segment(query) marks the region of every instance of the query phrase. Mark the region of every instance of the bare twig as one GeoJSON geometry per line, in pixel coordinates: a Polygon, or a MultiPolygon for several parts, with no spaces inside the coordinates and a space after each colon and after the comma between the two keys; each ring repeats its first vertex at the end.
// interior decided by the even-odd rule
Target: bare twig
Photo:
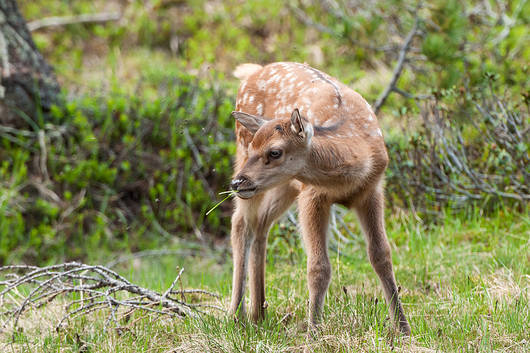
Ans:
{"type": "Polygon", "coordinates": [[[45,134],[44,130],[40,129],[38,132],[38,138],[40,150],[40,160],[39,160],[41,172],[43,176],[44,180],[45,183],[49,182],[50,178],[49,179],[49,174],[47,168],[47,150],[45,138],[45,134]]]}
{"type": "MultiPolygon", "coordinates": [[[[301,9],[293,5],[289,5],[290,10],[299,21],[306,26],[311,27],[322,33],[324,33],[336,37],[341,37],[341,34],[338,33],[333,29],[319,22],[314,21],[312,18],[301,9]]],[[[363,43],[349,36],[345,39],[351,44],[357,47],[361,47],[369,50],[378,51],[392,51],[396,49],[395,45],[391,44],[383,46],[375,46],[365,43],[363,43]]],[[[335,13],[332,14],[341,20],[346,19],[344,15],[339,16],[335,13]]]]}
{"type": "Polygon", "coordinates": [[[309,27],[312,27],[316,29],[320,32],[328,34],[333,36],[337,36],[337,33],[332,29],[320,23],[313,21],[304,11],[299,8],[295,6],[291,5],[289,7],[291,11],[300,22],[309,27]]]}
{"type": "Polygon", "coordinates": [[[430,94],[412,94],[396,87],[393,87],[392,91],[401,95],[405,97],[405,98],[414,99],[418,99],[418,100],[431,98],[433,96],[430,94]]]}
{"type": "Polygon", "coordinates": [[[121,14],[117,12],[112,12],[108,13],[84,14],[75,16],[53,17],[43,18],[43,19],[32,21],[27,24],[29,31],[35,31],[42,28],[49,27],[55,27],[68,25],[72,24],[93,23],[102,23],[112,21],[116,21],[121,18],[121,14]]]}
{"type": "Polygon", "coordinates": [[[36,188],[40,195],[44,198],[62,207],[65,205],[64,201],[52,190],[50,189],[42,182],[37,178],[32,178],[28,184],[36,188]]]}
{"type": "Polygon", "coordinates": [[[395,91],[397,82],[401,75],[404,65],[407,53],[410,47],[411,42],[418,32],[419,17],[416,15],[413,27],[407,35],[399,53],[398,60],[394,69],[392,77],[390,82],[388,85],[378,98],[374,104],[374,112],[377,114],[391,92],[395,91]]]}
{"type": "Polygon", "coordinates": [[[511,18],[506,13],[504,10],[501,15],[504,26],[502,30],[496,38],[492,41],[492,45],[496,46],[497,45],[508,37],[512,29],[516,24],[518,16],[526,4],[526,0],[521,0],[518,4],[516,9],[515,9],[511,18]]]}
{"type": "Polygon", "coordinates": [[[0,328],[4,328],[11,324],[12,329],[16,328],[21,316],[30,309],[44,306],[54,301],[60,297],[65,297],[73,293],[80,294],[82,299],[72,299],[65,307],[65,313],[58,323],[56,329],[60,329],[65,322],[72,318],[100,310],[108,310],[108,316],[105,325],[105,329],[111,324],[118,325],[119,318],[129,314],[133,311],[139,310],[154,314],[175,317],[193,316],[202,312],[198,308],[213,308],[219,310],[223,310],[220,306],[212,303],[187,303],[171,296],[176,294],[193,293],[212,298],[220,298],[217,294],[199,289],[182,289],[177,292],[173,289],[183,273],[182,268],[176,278],[168,289],[162,294],[132,283],[115,272],[105,267],[97,265],[93,266],[75,262],[71,262],[44,267],[40,267],[25,265],[17,265],[0,267],[0,306],[2,310],[0,314],[0,328]],[[13,294],[17,294],[23,301],[15,300],[13,294]],[[19,293],[30,293],[24,295],[19,293]]]}

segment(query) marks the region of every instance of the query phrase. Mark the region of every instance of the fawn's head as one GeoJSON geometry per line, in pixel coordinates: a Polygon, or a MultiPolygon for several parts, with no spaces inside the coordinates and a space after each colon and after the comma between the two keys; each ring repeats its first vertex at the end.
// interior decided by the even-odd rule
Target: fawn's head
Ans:
{"type": "Polygon", "coordinates": [[[310,122],[299,114],[299,110],[295,109],[289,118],[266,120],[260,117],[241,112],[234,111],[232,115],[253,135],[252,141],[249,145],[247,158],[238,174],[231,183],[231,187],[240,198],[248,199],[259,193],[281,184],[297,176],[306,165],[313,134],[313,128],[310,122]]]}

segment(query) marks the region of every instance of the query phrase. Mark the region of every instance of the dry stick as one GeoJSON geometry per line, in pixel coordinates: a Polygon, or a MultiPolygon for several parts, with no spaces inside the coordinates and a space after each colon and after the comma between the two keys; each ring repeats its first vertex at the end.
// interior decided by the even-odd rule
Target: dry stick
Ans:
{"type": "Polygon", "coordinates": [[[38,178],[35,177],[31,178],[28,184],[36,188],[40,195],[49,200],[62,207],[64,206],[64,202],[61,199],[54,191],[50,189],[42,182],[38,179],[38,178]]]}
{"type": "Polygon", "coordinates": [[[117,12],[107,13],[85,14],[75,16],[53,17],[44,18],[39,20],[32,21],[26,24],[30,31],[35,31],[42,28],[49,27],[55,27],[73,24],[92,23],[102,23],[106,22],[119,20],[121,18],[121,14],[117,12]]]}
{"type": "Polygon", "coordinates": [[[182,290],[173,290],[169,293],[172,294],[179,294],[183,293],[188,294],[204,294],[209,296],[214,297],[218,299],[221,299],[221,296],[218,294],[204,290],[200,289],[186,289],[182,290]]]}
{"type": "Polygon", "coordinates": [[[416,15],[415,21],[413,27],[409,33],[408,33],[404,43],[400,50],[397,63],[394,69],[393,73],[392,78],[389,84],[378,98],[374,104],[374,111],[376,115],[386,100],[389,94],[396,89],[396,84],[401,75],[408,50],[413,39],[418,32],[419,17],[416,15]]]}
{"type": "Polygon", "coordinates": [[[175,279],[167,290],[163,293],[162,298],[163,299],[167,298],[169,294],[173,291],[173,290],[178,280],[179,282],[180,277],[184,270],[182,267],[175,279]]]}
{"type": "Polygon", "coordinates": [[[47,150],[45,138],[45,134],[44,130],[40,129],[38,132],[38,138],[40,149],[40,167],[44,180],[45,183],[48,183],[50,181],[49,174],[47,168],[47,150]]]}

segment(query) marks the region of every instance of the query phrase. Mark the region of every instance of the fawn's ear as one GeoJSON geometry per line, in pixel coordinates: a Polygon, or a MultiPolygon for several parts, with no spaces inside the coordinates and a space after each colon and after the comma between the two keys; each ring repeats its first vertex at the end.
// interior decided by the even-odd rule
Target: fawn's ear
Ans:
{"type": "Polygon", "coordinates": [[[255,134],[258,129],[265,123],[265,120],[257,116],[238,111],[234,111],[230,114],[238,121],[248,130],[253,134],[255,134]]]}
{"type": "Polygon", "coordinates": [[[313,126],[306,118],[302,117],[298,109],[296,107],[291,114],[291,130],[296,134],[301,137],[305,139],[308,145],[310,144],[313,133],[313,126]]]}

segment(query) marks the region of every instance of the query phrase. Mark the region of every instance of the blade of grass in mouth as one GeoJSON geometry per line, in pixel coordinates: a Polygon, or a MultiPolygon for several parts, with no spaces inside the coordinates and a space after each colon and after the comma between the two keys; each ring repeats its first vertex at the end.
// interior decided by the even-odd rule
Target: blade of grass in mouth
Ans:
{"type": "Polygon", "coordinates": [[[220,205],[229,198],[235,195],[236,193],[236,191],[225,191],[218,194],[220,194],[220,195],[224,194],[228,194],[225,198],[212,207],[208,212],[207,210],[206,216],[207,216],[213,211],[220,205]]]}

